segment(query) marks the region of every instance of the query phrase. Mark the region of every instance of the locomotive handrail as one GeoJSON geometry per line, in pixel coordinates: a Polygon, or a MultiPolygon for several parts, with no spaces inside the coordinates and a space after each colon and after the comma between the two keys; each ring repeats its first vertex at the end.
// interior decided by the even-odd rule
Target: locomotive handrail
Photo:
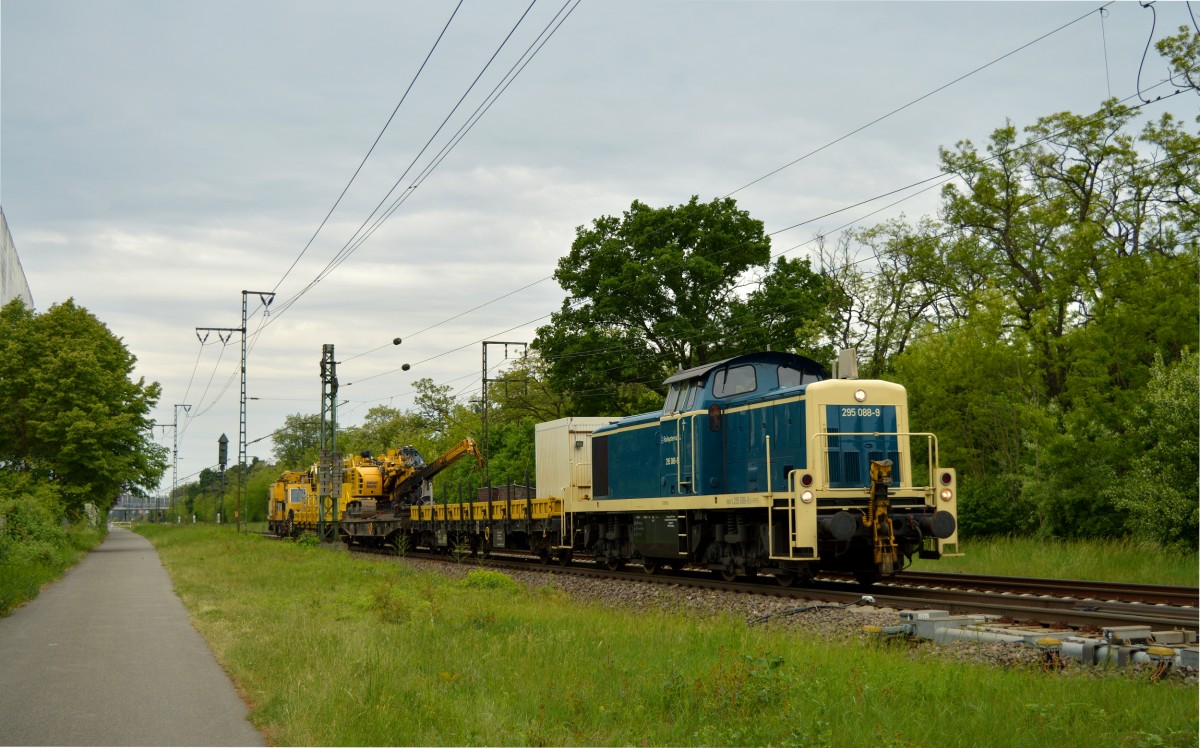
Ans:
{"type": "Polygon", "coordinates": [[[829,436],[844,437],[851,437],[860,436],[909,438],[914,437],[925,437],[930,447],[927,457],[927,463],[929,484],[922,486],[913,485],[912,490],[932,490],[936,484],[936,475],[940,468],[940,459],[937,435],[931,432],[889,432],[885,431],[865,432],[833,432],[824,431],[814,433],[811,438],[813,450],[811,455],[824,454],[824,468],[822,480],[824,490],[848,490],[831,488],[829,482],[828,440],[829,436]],[[825,439],[825,450],[819,449],[818,439],[825,439]]]}

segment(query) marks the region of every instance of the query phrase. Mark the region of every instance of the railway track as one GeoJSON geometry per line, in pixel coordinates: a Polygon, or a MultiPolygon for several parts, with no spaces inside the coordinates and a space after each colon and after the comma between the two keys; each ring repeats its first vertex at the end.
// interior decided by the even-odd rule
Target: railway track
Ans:
{"type": "MultiPolygon", "coordinates": [[[[804,601],[825,601],[852,604],[869,595],[876,606],[907,610],[943,610],[953,614],[984,614],[1027,625],[1053,627],[1062,626],[1091,631],[1120,626],[1148,626],[1155,630],[1177,630],[1200,634],[1200,612],[1196,588],[970,575],[951,573],[907,573],[865,589],[841,575],[820,575],[810,586],[781,587],[769,576],[726,582],[705,571],[687,570],[649,574],[637,567],[614,571],[579,561],[566,566],[544,566],[534,559],[513,554],[470,560],[492,568],[580,575],[634,582],[663,584],[747,594],[767,595],[804,601]]],[[[413,553],[417,557],[453,562],[447,555],[413,553]]],[[[369,552],[373,549],[355,548],[354,552],[369,552]]]]}
{"type": "Polygon", "coordinates": [[[893,580],[885,580],[881,585],[891,588],[959,588],[1002,595],[1045,596],[1072,598],[1083,601],[1104,601],[1197,608],[1200,589],[1162,585],[1118,583],[1073,580],[973,575],[950,572],[905,572],[893,580]]]}

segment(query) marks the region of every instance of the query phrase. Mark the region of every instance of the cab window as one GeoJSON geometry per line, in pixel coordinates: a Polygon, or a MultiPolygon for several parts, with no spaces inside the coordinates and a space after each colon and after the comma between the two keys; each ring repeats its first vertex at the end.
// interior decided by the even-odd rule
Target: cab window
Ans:
{"type": "Polygon", "coordinates": [[[821,375],[809,372],[802,372],[793,368],[784,366],[778,367],[778,373],[779,387],[784,388],[810,384],[821,380],[821,375]]]}
{"type": "Polygon", "coordinates": [[[728,397],[752,392],[757,389],[756,374],[754,365],[743,365],[721,370],[717,372],[714,379],[714,396],[718,398],[728,397]]]}
{"type": "Polygon", "coordinates": [[[666,414],[674,413],[676,411],[680,393],[680,384],[673,384],[670,388],[667,394],[665,403],[662,411],[666,414]]]}
{"type": "Polygon", "coordinates": [[[697,394],[700,389],[699,380],[692,380],[687,384],[688,390],[682,399],[684,400],[681,404],[681,410],[686,411],[691,409],[695,402],[697,394]]]}

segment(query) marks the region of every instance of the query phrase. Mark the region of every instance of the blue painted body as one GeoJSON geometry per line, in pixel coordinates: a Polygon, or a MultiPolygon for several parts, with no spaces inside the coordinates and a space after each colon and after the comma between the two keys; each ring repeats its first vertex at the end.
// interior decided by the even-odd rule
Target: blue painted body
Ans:
{"type": "Polygon", "coordinates": [[[803,398],[807,385],[826,377],[821,365],[803,357],[774,351],[746,355],[680,373],[666,381],[671,388],[663,411],[632,416],[593,432],[593,466],[594,496],[597,500],[666,497],[705,494],[739,494],[786,490],[788,472],[806,466],[809,443],[805,432],[806,404],[803,398]],[[770,439],[770,477],[767,473],[767,435],[770,439]]]}

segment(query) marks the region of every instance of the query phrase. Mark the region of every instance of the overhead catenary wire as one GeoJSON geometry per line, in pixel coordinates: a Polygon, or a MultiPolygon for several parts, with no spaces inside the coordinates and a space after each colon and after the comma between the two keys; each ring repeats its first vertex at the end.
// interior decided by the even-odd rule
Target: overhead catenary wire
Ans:
{"type": "MultiPolygon", "coordinates": [[[[280,313],[287,310],[305,294],[342,264],[402,206],[448,156],[523,71],[578,6],[582,0],[567,0],[518,59],[457,131],[384,212],[376,218],[379,208],[385,203],[453,114],[453,109],[422,150],[359,228],[320,273],[306,286],[283,303],[280,313]]],[[[499,299],[495,299],[477,308],[483,307],[499,299]]],[[[503,43],[493,57],[503,48],[503,43]]],[[[461,98],[455,108],[462,103],[461,98]]]]}
{"type": "Polygon", "coordinates": [[[1113,4],[1113,0],[1051,31],[981,66],[869,122],[850,132],[803,155],[722,196],[729,197],[765,180],[818,153],[857,134],[926,99],[1022,51],[1087,18],[1097,11],[1102,10],[1113,4]]]}
{"type": "MultiPolygon", "coordinates": [[[[497,48],[458,100],[389,190],[342,248],[318,275],[298,292],[283,302],[277,312],[276,316],[284,313],[328,274],[335,267],[338,260],[353,251],[351,247],[358,236],[375,217],[451,119],[507,44],[535,4],[537,0],[532,0],[497,48]]],[[[411,191],[411,187],[404,192],[411,191]]]]}
{"type": "MultiPolygon", "coordinates": [[[[470,121],[470,126],[465,129],[461,128],[459,132],[452,141],[451,148],[463,139],[467,131],[477,123],[482,116],[499,97],[525,68],[534,57],[558,30],[579,4],[581,0],[574,0],[574,5],[564,14],[563,12],[572,1],[568,0],[555,15],[522,56],[505,77],[502,81],[504,87],[497,93],[495,88],[487,101],[487,107],[482,110],[482,114],[477,107],[476,113],[470,121]],[[533,50],[531,54],[529,50],[533,50]],[[515,74],[512,69],[515,69],[515,74]]],[[[342,261],[349,255],[344,255],[340,252],[338,257],[331,261],[331,266],[327,266],[326,270],[306,286],[297,294],[290,298],[282,304],[277,306],[272,316],[268,318],[265,314],[260,314],[261,309],[256,309],[251,318],[258,317],[258,324],[253,333],[251,333],[247,330],[242,333],[249,336],[248,344],[251,351],[257,344],[261,332],[274,320],[277,319],[286,311],[302,296],[342,261]],[[332,264],[336,261],[337,264],[332,264]]],[[[536,0],[532,0],[529,5],[497,49],[469,87],[452,109],[435,132],[429,139],[421,151],[393,186],[388,195],[395,190],[395,188],[404,178],[412,168],[420,157],[434,140],[447,123],[464,100],[496,58],[499,53],[509,41],[513,34],[523,21],[536,2],[536,0]]],[[[434,159],[431,166],[427,166],[421,173],[421,179],[422,183],[426,179],[436,166],[442,162],[449,153],[449,149],[444,147],[434,159]]],[[[206,407],[197,412],[196,416],[202,415],[215,405],[229,388],[237,375],[236,370],[230,377],[216,398],[206,407]]],[[[377,212],[379,207],[387,200],[387,195],[384,198],[372,213],[372,217],[377,212]]],[[[357,235],[362,229],[372,218],[368,218],[354,235],[357,235]]],[[[350,244],[350,242],[343,246],[343,253],[350,244]]],[[[361,240],[358,245],[354,245],[355,250],[361,244],[361,240]]],[[[207,395],[208,388],[206,388],[205,395],[207,395]]],[[[379,227],[377,223],[374,228],[379,227]]],[[[214,367],[214,377],[216,370],[214,367]]],[[[275,287],[278,288],[278,282],[275,287]]],[[[211,376],[210,378],[210,387],[211,385],[211,376]]],[[[284,280],[281,278],[280,283],[284,280]]],[[[369,150],[368,156],[371,154],[369,150]]],[[[331,208],[330,215],[333,209],[331,208]]],[[[337,203],[335,202],[335,208],[337,203]]],[[[290,273],[290,267],[288,272],[290,273]]]]}
{"type": "Polygon", "coordinates": [[[438,36],[405,90],[399,101],[372,144],[336,200],[296,258],[271,290],[275,293],[303,257],[340,203],[370,157],[390,125],[445,35],[449,27],[462,5],[463,0],[459,0],[438,36]]]}

